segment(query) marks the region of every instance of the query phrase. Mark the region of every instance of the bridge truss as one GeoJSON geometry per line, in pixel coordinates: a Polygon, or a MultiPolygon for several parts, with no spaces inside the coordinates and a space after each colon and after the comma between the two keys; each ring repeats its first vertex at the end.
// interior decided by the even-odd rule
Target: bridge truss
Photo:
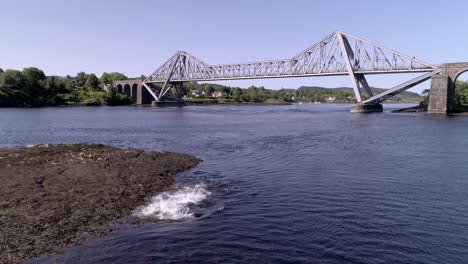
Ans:
{"type": "Polygon", "coordinates": [[[290,59],[228,64],[211,65],[204,62],[185,51],[179,51],[142,82],[157,102],[163,97],[172,86],[191,81],[206,81],[229,80],[301,77],[324,76],[340,76],[347,75],[351,77],[354,94],[358,103],[367,104],[377,104],[420,83],[425,81],[441,71],[439,67],[425,62],[352,35],[338,31],[329,35],[317,43],[311,46],[290,59]],[[420,76],[377,95],[373,95],[365,76],[369,74],[391,74],[394,73],[424,73],[420,76]],[[149,83],[163,83],[161,90],[158,95],[149,87],[149,83]],[[363,99],[362,90],[367,93],[367,99],[363,99]]]}

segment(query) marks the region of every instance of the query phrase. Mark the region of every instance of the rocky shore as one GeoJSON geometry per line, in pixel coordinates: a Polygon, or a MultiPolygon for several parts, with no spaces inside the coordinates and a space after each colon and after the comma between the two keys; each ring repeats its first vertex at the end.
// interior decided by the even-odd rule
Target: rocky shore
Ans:
{"type": "MultiPolygon", "coordinates": [[[[420,106],[415,106],[413,107],[400,109],[394,110],[391,112],[398,113],[427,113],[427,109],[419,107],[420,106]]],[[[466,116],[468,115],[468,111],[454,110],[456,111],[451,112],[450,115],[455,116],[466,116]]]]}
{"type": "Polygon", "coordinates": [[[427,109],[423,108],[422,108],[419,106],[416,106],[412,107],[406,108],[394,110],[391,112],[398,113],[423,113],[427,112],[427,109]]]}
{"type": "Polygon", "coordinates": [[[120,149],[108,146],[91,144],[75,144],[71,145],[38,145],[26,147],[0,148],[0,263],[18,263],[38,256],[56,253],[64,248],[78,244],[88,238],[107,234],[112,228],[101,228],[115,220],[130,215],[134,209],[146,202],[147,198],[174,185],[176,173],[195,167],[201,160],[189,155],[164,152],[153,152],[134,149],[120,149]]]}

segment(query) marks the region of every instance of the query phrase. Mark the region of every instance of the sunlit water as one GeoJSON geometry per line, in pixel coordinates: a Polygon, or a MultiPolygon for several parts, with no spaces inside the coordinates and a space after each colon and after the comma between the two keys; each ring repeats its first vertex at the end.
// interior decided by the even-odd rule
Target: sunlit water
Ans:
{"type": "MultiPolygon", "coordinates": [[[[468,117],[435,117],[422,114],[396,114],[387,111],[401,106],[385,106],[386,113],[360,115],[349,113],[349,105],[316,105],[268,106],[217,106],[170,108],[128,107],[101,107],[21,109],[0,109],[0,145],[5,146],[46,143],[93,142],[118,146],[189,153],[201,158],[205,161],[192,170],[178,176],[178,184],[174,189],[154,197],[133,212],[137,216],[154,218],[154,222],[122,228],[108,236],[92,240],[82,246],[73,248],[58,257],[58,261],[69,263],[445,263],[468,263],[468,117]]],[[[34,262],[43,263],[54,262],[57,258],[40,258],[34,262]]]]}

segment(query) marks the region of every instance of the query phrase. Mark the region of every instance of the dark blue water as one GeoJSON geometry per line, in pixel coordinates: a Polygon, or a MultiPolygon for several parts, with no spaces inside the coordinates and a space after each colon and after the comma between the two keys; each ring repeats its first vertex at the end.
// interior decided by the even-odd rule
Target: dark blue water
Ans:
{"type": "Polygon", "coordinates": [[[38,259],[38,264],[56,261],[70,263],[468,263],[468,117],[434,117],[422,114],[406,114],[384,113],[360,115],[349,113],[349,105],[295,105],[291,106],[220,106],[169,108],[122,107],[13,109],[0,109],[0,145],[5,146],[41,143],[94,142],[119,146],[190,153],[205,160],[198,167],[178,177],[179,186],[204,184],[211,195],[195,208],[201,217],[176,221],[166,220],[138,226],[127,226],[106,237],[91,240],[82,246],[70,249],[59,257],[38,259]]]}

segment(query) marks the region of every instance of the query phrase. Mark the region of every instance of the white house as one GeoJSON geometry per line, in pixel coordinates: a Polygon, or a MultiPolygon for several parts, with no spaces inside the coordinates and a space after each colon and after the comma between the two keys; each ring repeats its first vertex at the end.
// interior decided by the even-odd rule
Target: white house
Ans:
{"type": "Polygon", "coordinates": [[[221,97],[226,97],[227,95],[227,93],[219,91],[214,91],[216,92],[213,92],[211,96],[214,97],[220,98],[221,97]]]}
{"type": "Polygon", "coordinates": [[[202,90],[192,90],[191,94],[195,97],[201,97],[206,96],[206,93],[202,90]]]}

